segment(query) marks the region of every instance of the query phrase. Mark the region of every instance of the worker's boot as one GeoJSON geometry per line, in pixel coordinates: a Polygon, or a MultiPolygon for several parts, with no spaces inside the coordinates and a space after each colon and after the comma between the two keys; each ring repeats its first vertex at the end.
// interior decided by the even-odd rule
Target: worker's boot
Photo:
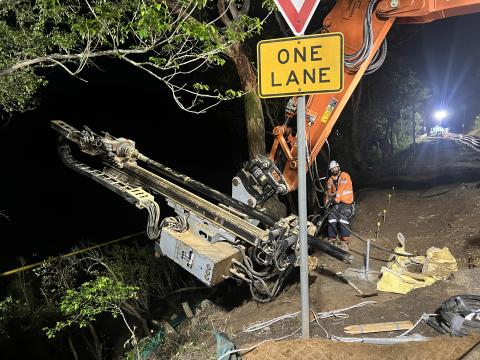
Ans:
{"type": "Polygon", "coordinates": [[[346,251],[349,251],[349,238],[347,237],[342,237],[340,243],[340,248],[346,251]]]}

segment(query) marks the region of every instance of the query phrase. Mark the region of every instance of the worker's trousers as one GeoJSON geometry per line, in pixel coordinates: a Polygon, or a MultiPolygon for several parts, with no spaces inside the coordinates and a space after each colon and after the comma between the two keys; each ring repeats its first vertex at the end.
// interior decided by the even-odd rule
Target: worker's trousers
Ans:
{"type": "Polygon", "coordinates": [[[350,220],[353,216],[354,206],[355,205],[351,204],[340,203],[335,205],[332,209],[332,213],[328,217],[328,234],[329,238],[334,239],[337,237],[337,231],[340,238],[348,238],[350,235],[350,220]]]}

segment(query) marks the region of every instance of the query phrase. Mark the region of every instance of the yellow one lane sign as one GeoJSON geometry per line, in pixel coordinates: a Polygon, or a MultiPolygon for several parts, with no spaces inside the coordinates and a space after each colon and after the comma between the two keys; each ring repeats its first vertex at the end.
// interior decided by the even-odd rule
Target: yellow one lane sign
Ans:
{"type": "Polygon", "coordinates": [[[280,97],[320,93],[335,93],[343,91],[344,55],[343,34],[339,33],[322,34],[260,41],[257,46],[258,74],[258,86],[259,96],[263,98],[274,97],[280,97]]]}

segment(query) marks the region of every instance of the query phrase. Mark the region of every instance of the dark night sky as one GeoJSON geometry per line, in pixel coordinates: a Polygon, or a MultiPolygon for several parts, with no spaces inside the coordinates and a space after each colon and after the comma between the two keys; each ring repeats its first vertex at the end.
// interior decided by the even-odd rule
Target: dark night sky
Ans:
{"type": "Polygon", "coordinates": [[[143,230],[146,224],[146,212],[139,210],[103,187],[65,167],[57,154],[57,134],[50,129],[49,120],[61,119],[79,128],[86,125],[98,132],[107,131],[117,137],[121,136],[135,140],[140,151],[154,159],[224,191],[229,192],[230,181],[246,156],[243,137],[238,134],[241,129],[241,107],[237,101],[226,103],[205,115],[193,115],[179,110],[172,101],[169,93],[155,80],[120,63],[110,64],[100,64],[101,68],[108,71],[89,70],[83,76],[89,83],[74,79],[60,72],[54,73],[41,97],[41,104],[36,110],[15,116],[0,133],[0,142],[3,164],[3,175],[0,180],[1,192],[1,209],[7,210],[11,222],[0,221],[0,232],[4,247],[0,257],[0,271],[4,270],[14,257],[22,255],[32,262],[61,251],[66,251],[81,240],[105,241],[143,230]]]}
{"type": "MultiPolygon", "coordinates": [[[[15,257],[22,255],[32,262],[68,249],[83,239],[95,241],[107,240],[145,229],[146,213],[137,209],[99,185],[66,168],[61,162],[56,151],[56,135],[49,127],[49,120],[61,119],[77,127],[85,124],[97,131],[105,130],[116,136],[122,136],[135,140],[139,149],[151,158],[228,193],[230,180],[247,156],[241,101],[229,102],[202,116],[194,116],[178,110],[167,92],[160,83],[124,65],[99,64],[104,71],[92,69],[82,76],[90,81],[85,83],[58,72],[52,74],[49,85],[41,95],[41,104],[37,110],[14,116],[8,125],[0,130],[0,151],[2,158],[0,209],[6,209],[11,219],[10,223],[0,219],[0,232],[3,246],[0,257],[0,271],[6,270],[13,265],[15,257]]],[[[433,99],[453,109],[464,103],[469,103],[467,113],[480,114],[478,101],[480,49],[477,38],[480,33],[480,13],[436,22],[416,27],[416,35],[398,47],[399,54],[410,57],[418,74],[433,91],[433,99]]],[[[212,74],[219,77],[225,71],[234,71],[229,67],[212,74]]]]}
{"type": "Polygon", "coordinates": [[[430,114],[436,109],[444,107],[450,114],[450,125],[454,127],[463,119],[463,107],[465,105],[466,123],[480,113],[480,68],[479,64],[480,54],[480,48],[478,44],[480,32],[480,14],[472,14],[442,20],[419,26],[415,25],[416,29],[415,34],[410,40],[402,43],[399,48],[401,54],[410,57],[411,62],[418,76],[432,92],[432,97],[430,103],[430,114]]]}

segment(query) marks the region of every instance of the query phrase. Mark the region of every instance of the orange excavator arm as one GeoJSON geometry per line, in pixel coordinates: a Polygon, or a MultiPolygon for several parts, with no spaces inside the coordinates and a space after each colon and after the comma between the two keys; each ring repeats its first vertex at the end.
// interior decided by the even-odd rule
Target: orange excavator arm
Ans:
{"type": "MultiPolygon", "coordinates": [[[[443,18],[471,13],[480,12],[480,0],[337,0],[336,4],[329,14],[325,17],[323,24],[326,32],[339,32],[344,33],[345,55],[344,89],[341,93],[333,94],[310,95],[306,108],[307,143],[310,161],[307,166],[311,165],[325,143],[341,113],[359,82],[364,74],[375,71],[382,63],[386,54],[386,36],[394,22],[401,23],[426,23],[443,18]]],[[[275,127],[273,132],[275,137],[269,157],[271,161],[275,161],[279,151],[283,152],[287,161],[283,170],[284,181],[289,191],[295,190],[297,186],[297,140],[288,127],[284,125],[275,127]]]]}

